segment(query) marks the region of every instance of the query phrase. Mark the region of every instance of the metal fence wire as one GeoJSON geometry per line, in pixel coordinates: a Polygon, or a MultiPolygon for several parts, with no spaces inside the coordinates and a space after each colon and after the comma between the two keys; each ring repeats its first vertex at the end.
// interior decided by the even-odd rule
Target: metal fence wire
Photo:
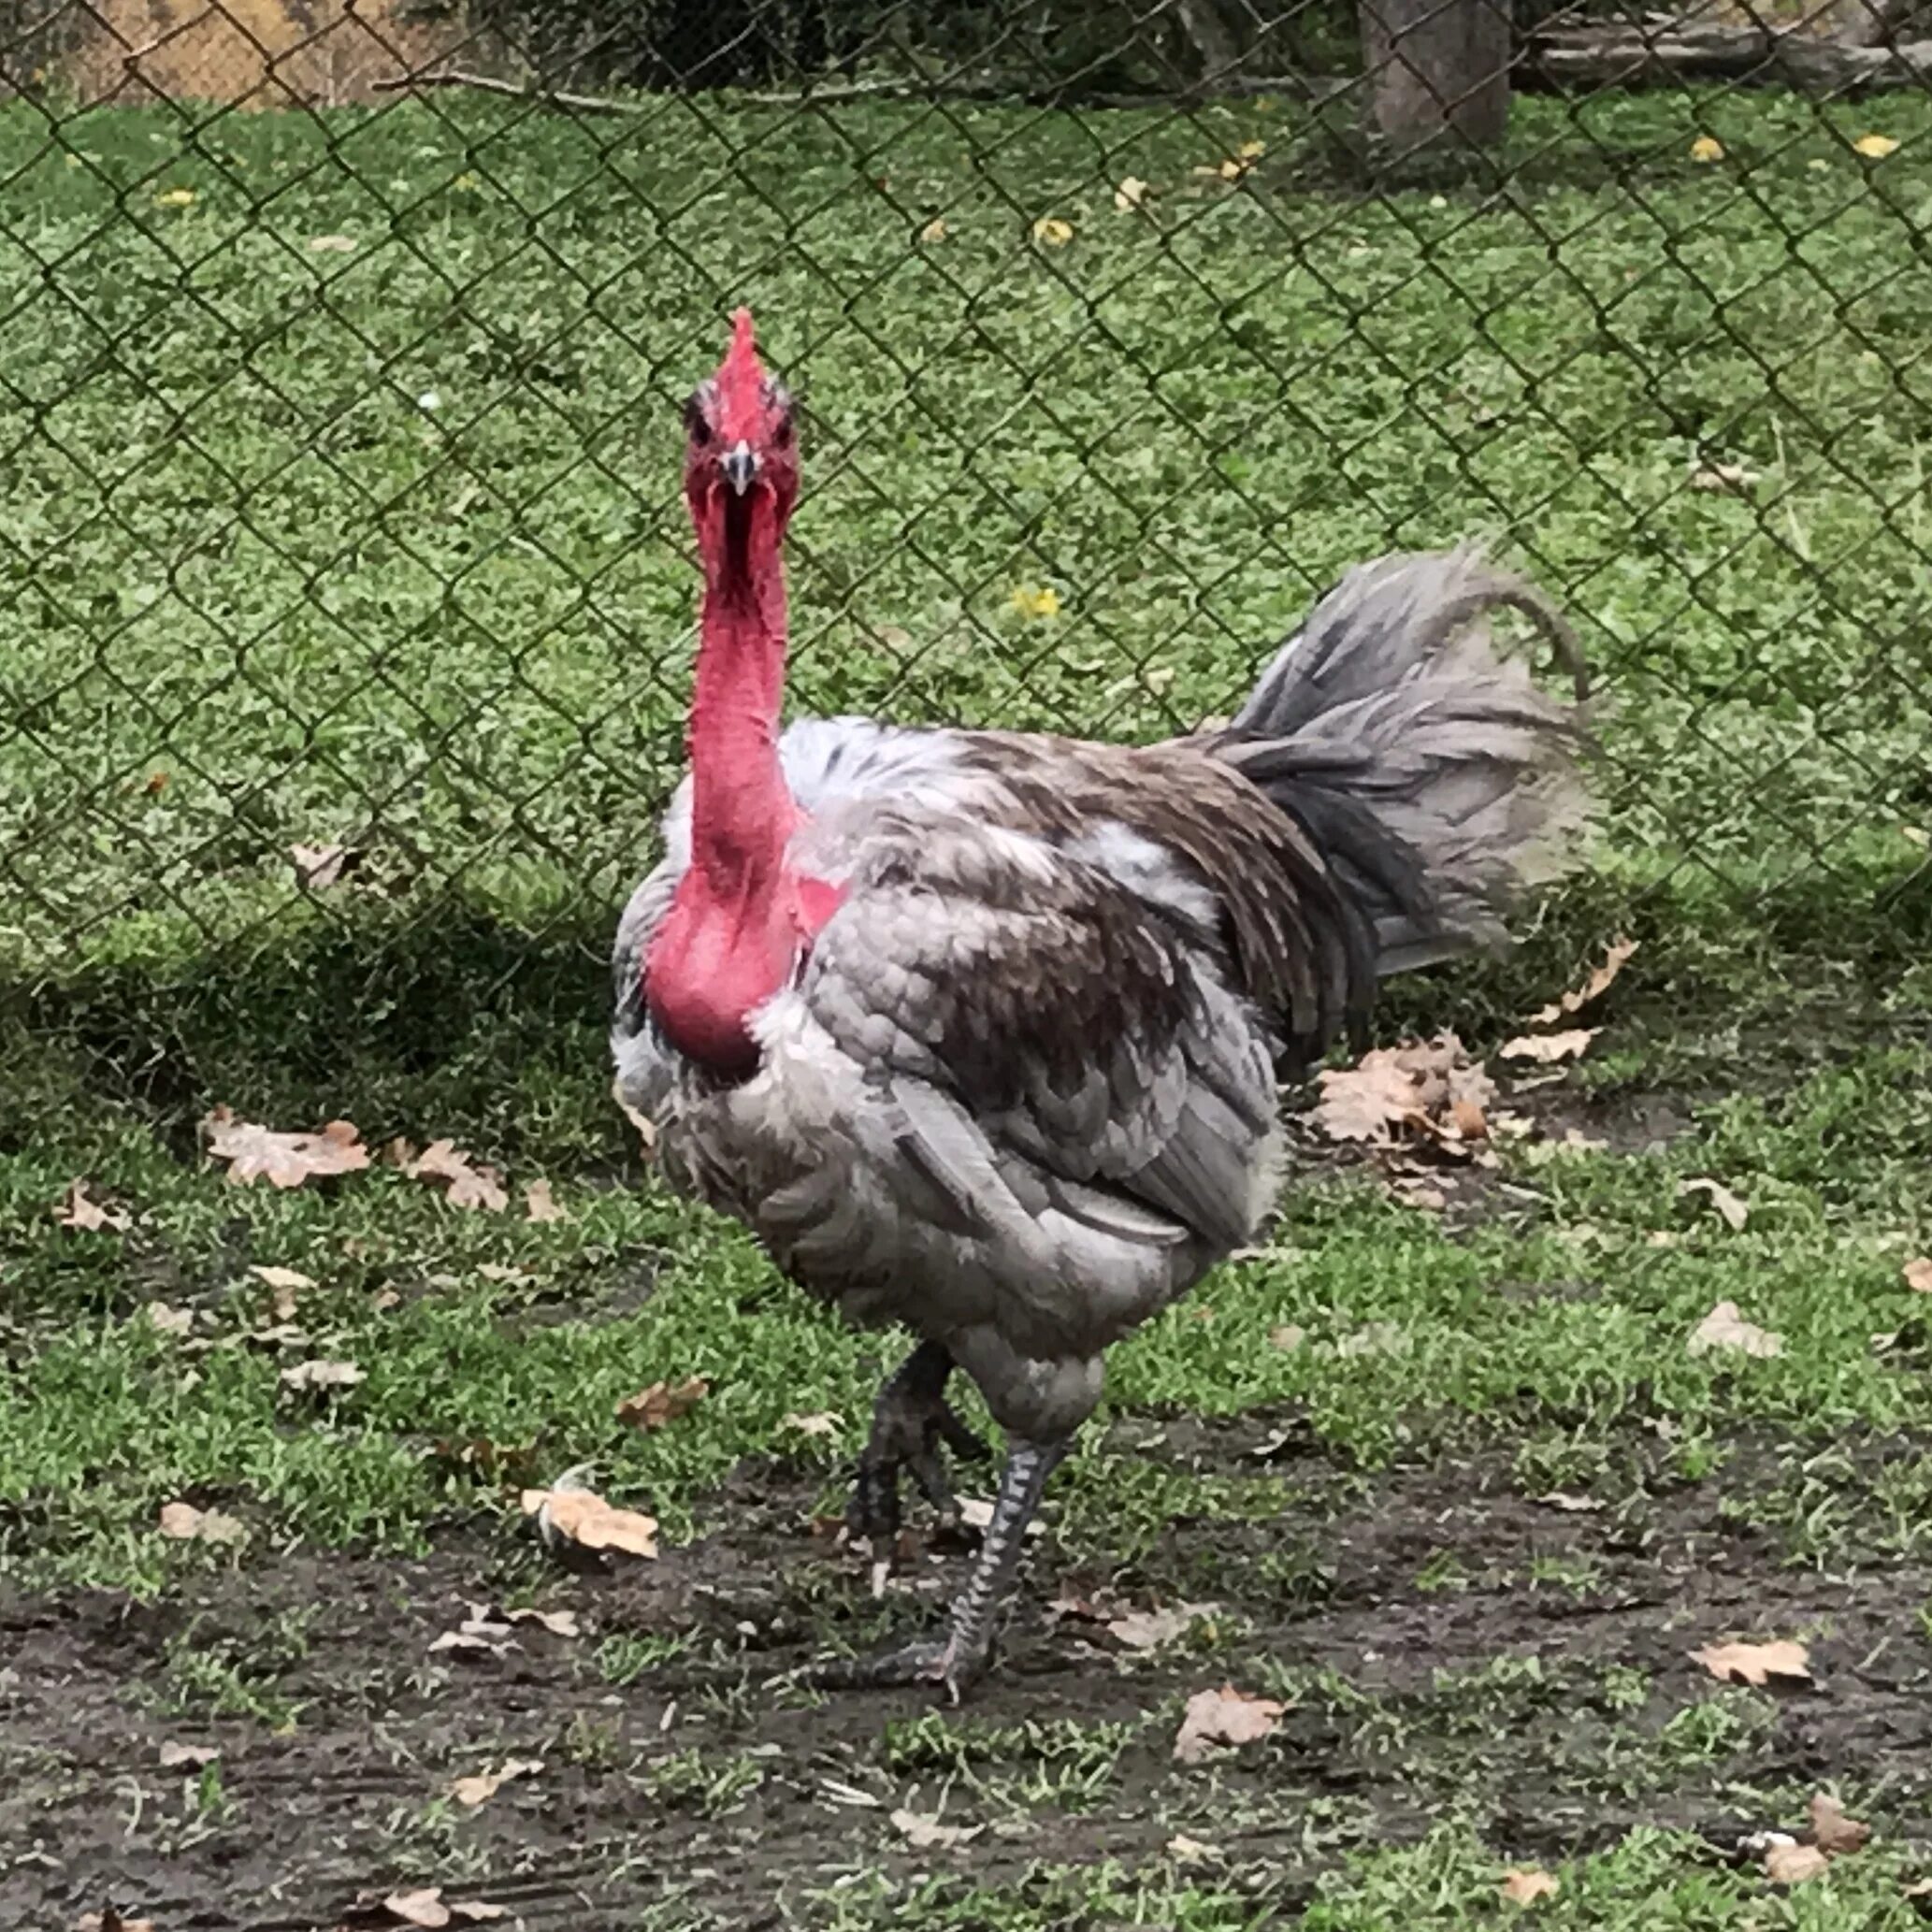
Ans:
{"type": "Polygon", "coordinates": [[[1484,535],[1572,613],[1608,695],[1607,860],[1613,889],[1739,919],[1923,887],[1932,803],[1925,623],[1932,120],[1911,12],[1850,0],[1776,17],[1704,0],[1682,12],[1499,10],[1490,0],[629,0],[459,7],[395,0],[49,0],[0,8],[0,426],[5,648],[0,654],[0,965],[9,985],[44,988],[101,969],[181,977],[333,932],[565,934],[594,950],[678,766],[696,586],[679,486],[679,406],[743,300],[804,408],[806,495],[793,530],[797,706],[1147,737],[1230,710],[1265,649],[1342,568],[1377,552],[1484,535]]]}

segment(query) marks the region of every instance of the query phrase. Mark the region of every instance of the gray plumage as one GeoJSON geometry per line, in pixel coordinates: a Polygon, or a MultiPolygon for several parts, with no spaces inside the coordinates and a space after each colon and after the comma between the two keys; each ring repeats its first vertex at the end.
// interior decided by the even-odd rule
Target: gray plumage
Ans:
{"type": "Polygon", "coordinates": [[[779,741],[786,784],[801,816],[786,856],[796,873],[841,895],[789,977],[745,1022],[757,1056],[748,1074],[712,1073],[671,1048],[649,1016],[643,963],[692,856],[688,779],[666,814],[664,859],[635,893],[617,934],[615,1052],[619,1098],[654,1122],[670,1177],[749,1225],[791,1277],[860,1323],[901,1321],[922,1339],[880,1393],[847,1518],[877,1548],[897,1530],[901,1471],[944,1509],[951,1493],[939,1449],[977,1447],[943,1394],[955,1367],[969,1374],[1009,1438],[998,1502],[945,1636],[819,1673],[822,1682],[940,1682],[956,1695],[987,1664],[995,1615],[1045,1482],[1101,1394],[1103,1351],[1253,1235],[1281,1175],[1276,1079],[1304,1073],[1343,1031],[1360,1031],[1382,975],[1500,942],[1517,893],[1577,862],[1584,819],[1580,712],[1554,700],[1491,644],[1484,616],[1496,604],[1523,610],[1576,662],[1566,628],[1533,591],[1465,551],[1385,558],[1349,572],[1270,664],[1243,711],[1221,731],[1135,749],[1039,735],[891,728],[858,719],[798,722],[779,741]]]}
{"type": "Polygon", "coordinates": [[[1275,1080],[1304,1070],[1368,1009],[1380,975],[1499,942],[1515,894],[1577,862],[1583,819],[1579,717],[1491,644],[1484,613],[1510,604],[1566,643],[1568,634],[1536,594],[1468,552],[1384,558],[1352,572],[1312,611],[1227,729],[1140,749],[1029,735],[893,728],[857,719],[798,722],[782,738],[785,775],[804,817],[794,850],[801,870],[846,893],[787,986],[752,1016],[760,1060],[748,1078],[726,1082],[684,1060],[655,1032],[642,1000],[642,959],[690,855],[688,782],[666,815],[664,860],[635,894],[617,935],[615,1055],[621,1098],[655,1121],[670,1177],[748,1223],[795,1280],[861,1322],[902,1321],[972,1376],[1002,1426],[1031,1444],[1061,1442],[1099,1399],[1103,1351],[1247,1239],[1276,1194],[1281,1158],[1275,1080]]]}

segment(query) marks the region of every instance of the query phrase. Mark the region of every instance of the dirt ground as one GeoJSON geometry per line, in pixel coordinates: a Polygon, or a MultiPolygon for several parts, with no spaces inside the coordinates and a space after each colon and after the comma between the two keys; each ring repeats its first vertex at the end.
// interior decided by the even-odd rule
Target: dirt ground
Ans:
{"type": "Polygon", "coordinates": [[[1732,1521],[1717,1483],[1639,1490],[1624,1507],[1581,1513],[1516,1493],[1504,1460],[1397,1472],[1364,1488],[1253,1414],[1221,1427],[1175,1422],[1154,1453],[1250,1472],[1261,1449],[1304,1497],[1280,1522],[1174,1526],[1132,1574],[1107,1579],[1067,1567],[1044,1542],[996,1671],[961,1711],[910,1726],[933,1702],[912,1693],[806,1695],[768,1687],[832,1633],[858,1641],[925,1617],[959,1556],[924,1558],[916,1589],[874,1612],[858,1555],[809,1532],[810,1488],[783,1470],[744,1468],[710,1514],[717,1533],[624,1574],[550,1576],[519,1539],[453,1539],[425,1561],[303,1557],[203,1578],[148,1606],[103,1593],[0,1600],[1,1925],[59,1932],[111,1907],[160,1927],[283,1932],[393,1922],[357,1900],[431,1882],[528,1927],[814,1924],[814,1896],[858,1870],[958,1872],[976,1884],[1020,1882],[1035,1865],[1155,1857],[1179,1834],[1207,1839],[1275,1908],[1292,1910],[1332,1851],[1413,1837],[1458,1804],[1503,1855],[1550,1858],[1609,1842],[1639,1822],[1690,1826],[1721,1846],[1752,1824],[1725,1795],[1734,1779],[1807,1784],[1854,1771],[1870,1785],[1913,1792],[1932,1779],[1932,1656],[1900,1640],[1932,1579],[1896,1568],[1848,1579],[1788,1566],[1766,1537],[1732,1521]],[[1172,1763],[1173,1726],[1187,1694],[1225,1680],[1253,1687],[1266,1660],[1302,1674],[1276,1736],[1209,1770],[1172,1763]],[[1105,1588],[1146,1601],[1210,1593],[1222,1605],[1216,1645],[1130,1658],[1096,1625],[1048,1605],[1105,1588]],[[1811,1632],[1815,1685],[1770,1694],[1718,1691],[1687,1657],[1698,1644],[1736,1634],[1811,1632]],[[574,1637],[523,1622],[501,1651],[432,1651],[475,1606],[529,1594],[577,1613],[574,1637]],[[914,1850],[889,1821],[895,1808],[938,1810],[987,1827],[960,1848],[914,1850]],[[451,1781],[512,1758],[541,1761],[472,1810],[448,1800],[451,1781]],[[632,1675],[608,1667],[627,1641],[685,1637],[680,1655],[632,1675]],[[1680,1713],[1707,1695],[1747,1719],[1688,1735],[1680,1713]],[[167,1741],[219,1748],[214,1771],[160,1766],[167,1741]],[[1536,1565],[1574,1565],[1579,1586],[1524,1588],[1536,1565]]]}

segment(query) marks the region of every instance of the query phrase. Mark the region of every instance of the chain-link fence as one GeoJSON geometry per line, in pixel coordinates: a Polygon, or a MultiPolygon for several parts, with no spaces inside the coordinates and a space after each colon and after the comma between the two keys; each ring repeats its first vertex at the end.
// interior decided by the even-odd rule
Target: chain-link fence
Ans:
{"type": "MultiPolygon", "coordinates": [[[[1853,0],[1778,21],[1694,0],[1685,15],[1496,12],[1490,0],[1381,0],[1369,22],[1325,0],[991,0],[919,8],[825,0],[562,0],[542,9],[286,0],[99,0],[5,8],[0,118],[0,441],[7,466],[0,709],[0,958],[13,985],[235,973],[260,1007],[299,1004],[294,981],[239,973],[310,947],[465,946],[505,970],[540,943],[592,956],[649,840],[680,753],[695,583],[679,491],[678,406],[742,300],[804,405],[806,496],[794,529],[797,705],[1146,737],[1230,709],[1262,654],[1341,568],[1378,551],[1485,533],[1572,611],[1608,695],[1609,897],[1669,896],[1685,917],[1924,900],[1929,771],[1925,457],[1932,441],[1932,122],[1910,15],[1853,0]]],[[[369,973],[368,1013],[430,993],[369,973]]]]}

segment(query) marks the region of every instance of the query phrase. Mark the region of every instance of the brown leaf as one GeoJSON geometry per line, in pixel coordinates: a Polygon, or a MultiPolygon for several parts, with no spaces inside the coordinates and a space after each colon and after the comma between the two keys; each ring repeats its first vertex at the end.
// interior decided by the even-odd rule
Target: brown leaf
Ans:
{"type": "Polygon", "coordinates": [[[325,889],[338,884],[359,865],[362,855],[355,849],[339,844],[310,844],[296,843],[289,848],[298,883],[304,887],[314,890],[325,889]]]}
{"type": "Polygon", "coordinates": [[[382,1909],[396,1921],[432,1932],[448,1925],[451,1921],[451,1910],[441,1899],[441,1888],[432,1886],[390,1894],[382,1900],[382,1909]]]}
{"type": "Polygon", "coordinates": [[[1173,1750],[1175,1760],[1189,1764],[1202,1762],[1220,1748],[1232,1748],[1267,1737],[1276,1727],[1286,1708],[1279,1702],[1241,1693],[1228,1683],[1218,1689],[1202,1690],[1189,1698],[1173,1750]]]}
{"type": "Polygon", "coordinates": [[[1540,1898],[1557,1896],[1560,1889],[1558,1879],[1537,1867],[1511,1867],[1507,1869],[1499,1887],[1503,1896],[1521,1906],[1531,1905],[1540,1898]]]}
{"type": "Polygon", "coordinates": [[[91,1233],[108,1229],[124,1233],[132,1224],[132,1218],[126,1212],[92,1200],[88,1194],[89,1182],[82,1177],[71,1182],[64,1199],[54,1211],[55,1219],[61,1225],[91,1233]]]}
{"type": "Polygon", "coordinates": [[[1690,478],[1692,487],[1696,490],[1717,493],[1745,494],[1761,480],[1760,473],[1739,464],[1718,462],[1694,468],[1690,478]]]}
{"type": "Polygon", "coordinates": [[[570,1218],[564,1208],[554,1199],[550,1181],[541,1178],[526,1185],[524,1191],[526,1205],[525,1220],[534,1223],[555,1223],[568,1221],[570,1218]]]}
{"type": "Polygon", "coordinates": [[[1220,1608],[1217,1603],[1182,1603],[1165,1610],[1127,1611],[1111,1618],[1105,1625],[1110,1635],[1132,1651],[1150,1651],[1170,1644],[1188,1634],[1196,1621],[1213,1614],[1220,1608]]]}
{"type": "Polygon", "coordinates": [[[509,1908],[483,1901],[470,1901],[450,1900],[449,1910],[455,1918],[469,1922],[493,1922],[507,1918],[511,1912],[509,1908]]]}
{"type": "Polygon", "coordinates": [[[1680,1198],[1697,1193],[1703,1193],[1732,1232],[1739,1232],[1746,1226],[1749,1216],[1749,1204],[1717,1180],[1709,1177],[1695,1177],[1680,1182],[1676,1190],[1680,1198]]]}
{"type": "Polygon", "coordinates": [[[1548,1026],[1581,1010],[1600,997],[1619,975],[1622,967],[1638,947],[1638,942],[1620,937],[1608,945],[1604,961],[1590,973],[1581,986],[1564,992],[1558,1001],[1540,1009],[1530,1017],[1528,1024],[1533,1027],[1548,1026]]]}
{"type": "Polygon", "coordinates": [[[226,1106],[219,1106],[201,1123],[210,1157],[231,1162],[227,1175],[232,1184],[246,1185],[264,1177],[280,1189],[299,1186],[312,1178],[340,1175],[367,1168],[370,1158],[353,1124],[344,1120],[329,1121],[319,1133],[272,1132],[263,1125],[239,1121],[226,1106]]]}
{"type": "Polygon", "coordinates": [[[443,1139],[432,1143],[417,1157],[399,1163],[407,1175],[445,1186],[446,1199],[454,1208],[498,1213],[507,1208],[509,1197],[502,1185],[502,1176],[493,1167],[474,1161],[469,1154],[454,1146],[453,1140],[443,1139]]]}
{"type": "Polygon", "coordinates": [[[195,1540],[220,1546],[239,1544],[246,1536],[245,1527],[238,1520],[217,1511],[204,1511],[183,1501],[175,1501],[163,1505],[158,1514],[158,1526],[164,1536],[176,1540],[195,1540]]]}
{"type": "Polygon", "coordinates": [[[1871,1825],[1848,1815],[1836,1798],[1821,1791],[1810,1798],[1808,1809],[1814,1842],[1821,1851],[1831,1856],[1848,1855],[1861,1850],[1871,1837],[1871,1825]]]}
{"type": "Polygon", "coordinates": [[[1540,1064],[1551,1064],[1581,1057],[1600,1029],[1579,1028],[1546,1034],[1522,1035],[1507,1041],[1500,1050],[1502,1058],[1526,1060],[1540,1064]]]}
{"type": "Polygon", "coordinates": [[[1686,1342],[1686,1351],[1694,1356],[1714,1351],[1733,1351],[1766,1360],[1782,1354],[1782,1337],[1742,1319],[1736,1303],[1726,1300],[1716,1305],[1691,1334],[1686,1342]]]}
{"type": "Polygon", "coordinates": [[[159,1746],[158,1762],[163,1768],[190,1767],[199,1769],[219,1758],[221,1753],[220,1747],[165,1741],[159,1746]]]}
{"type": "Polygon", "coordinates": [[[1481,1118],[1496,1089],[1483,1070],[1469,1060],[1456,1034],[1446,1032],[1429,1041],[1409,1041],[1392,1048],[1372,1049],[1352,1068],[1323,1070],[1319,1075],[1320,1095],[1313,1113],[1318,1126],[1334,1140],[1390,1146],[1397,1138],[1397,1130],[1427,1135],[1439,1142],[1459,1142],[1468,1137],[1454,1117],[1457,1108],[1472,1126],[1481,1118]]]}
{"type": "Polygon", "coordinates": [[[310,237],[308,247],[311,252],[352,252],[357,245],[354,238],[345,234],[331,233],[310,237]]]}
{"type": "Polygon", "coordinates": [[[355,1386],[365,1379],[364,1372],[353,1362],[313,1358],[282,1370],[280,1380],[284,1387],[297,1392],[344,1389],[355,1386]]]}
{"type": "Polygon", "coordinates": [[[521,1777],[536,1775],[543,1769],[542,1760],[509,1759],[499,1766],[454,1781],[450,1787],[450,1795],[466,1808],[474,1809],[488,1801],[504,1784],[521,1777]]]}
{"type": "Polygon", "coordinates": [[[1773,1844],[1766,1853],[1765,1867],[1767,1876],[1776,1883],[1794,1885],[1817,1878],[1828,1867],[1829,1860],[1825,1853],[1816,1846],[1792,1842],[1773,1844]]]}
{"type": "Polygon", "coordinates": [[[788,1412],[780,1419],[779,1428],[813,1437],[830,1438],[836,1436],[843,1425],[843,1417],[831,1412],[788,1412]]]}
{"type": "Polygon", "coordinates": [[[1807,1645],[1795,1640],[1778,1639],[1762,1642],[1735,1641],[1707,1646],[1689,1654],[1719,1681],[1739,1681],[1754,1687],[1763,1687],[1774,1680],[1812,1682],[1807,1645]]]}
{"type": "Polygon", "coordinates": [[[538,1518],[540,1527],[565,1540],[592,1550],[613,1550],[642,1558],[656,1558],[657,1521],[642,1514],[616,1507],[585,1488],[525,1489],[521,1498],[523,1513],[538,1518]]]}
{"type": "Polygon", "coordinates": [[[298,1271],[273,1265],[253,1265],[248,1271],[271,1290],[294,1291],[316,1287],[317,1283],[313,1278],[298,1271]]]}
{"type": "Polygon", "coordinates": [[[694,1408],[709,1391],[708,1380],[694,1376],[674,1386],[661,1380],[615,1405],[616,1420],[644,1431],[656,1431],[694,1408]]]}
{"type": "Polygon", "coordinates": [[[536,1622],[552,1635],[566,1637],[576,1637],[581,1634],[576,1612],[568,1608],[547,1611],[528,1607],[506,1613],[512,1623],[536,1622]]]}
{"type": "Polygon", "coordinates": [[[1307,1338],[1307,1330],[1302,1324],[1284,1324],[1271,1329],[1269,1336],[1271,1346],[1285,1352],[1291,1352],[1301,1348],[1307,1338]]]}
{"type": "Polygon", "coordinates": [[[1916,1292],[1932,1294],[1932,1257],[1920,1257],[1905,1262],[1902,1272],[1904,1280],[1908,1288],[1916,1292]]]}
{"type": "Polygon", "coordinates": [[[954,1849],[973,1839],[985,1829],[984,1825],[961,1826],[945,1824],[937,1817],[901,1809],[890,1813],[890,1823],[915,1849],[954,1849]]]}
{"type": "Polygon", "coordinates": [[[192,1329],[195,1320],[192,1311],[174,1307],[163,1303],[156,1302],[146,1305],[143,1313],[147,1323],[159,1334],[175,1337],[186,1336],[192,1329]]]}

